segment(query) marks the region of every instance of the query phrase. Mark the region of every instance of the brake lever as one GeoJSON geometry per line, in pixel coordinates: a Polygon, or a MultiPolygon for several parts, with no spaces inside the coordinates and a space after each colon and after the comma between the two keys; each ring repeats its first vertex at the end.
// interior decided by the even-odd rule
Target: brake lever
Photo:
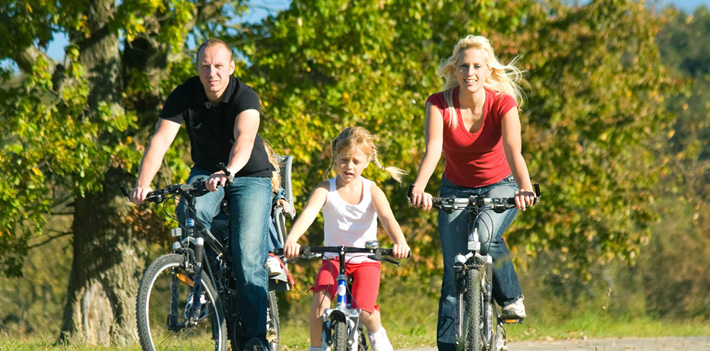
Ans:
{"type": "Polygon", "coordinates": [[[379,255],[374,254],[372,255],[368,255],[367,257],[371,259],[379,261],[383,261],[394,264],[398,266],[400,266],[400,262],[391,258],[379,255]]]}

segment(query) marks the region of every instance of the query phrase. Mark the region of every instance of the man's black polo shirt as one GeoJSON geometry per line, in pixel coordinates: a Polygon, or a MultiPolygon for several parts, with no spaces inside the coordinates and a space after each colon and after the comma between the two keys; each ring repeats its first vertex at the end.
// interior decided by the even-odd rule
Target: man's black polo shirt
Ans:
{"type": "MultiPolygon", "coordinates": [[[[234,141],[234,128],[236,117],[239,113],[249,109],[260,111],[259,98],[252,88],[242,82],[234,76],[230,76],[230,81],[219,103],[215,107],[209,102],[199,77],[195,76],[187,80],[173,91],[169,96],[160,114],[160,118],[180,123],[185,122],[191,145],[191,156],[194,163],[194,167],[214,172],[218,171],[217,164],[221,162],[227,164],[234,141]]],[[[269,162],[261,137],[257,134],[251,156],[248,163],[234,176],[271,177],[274,169],[269,162]]]]}

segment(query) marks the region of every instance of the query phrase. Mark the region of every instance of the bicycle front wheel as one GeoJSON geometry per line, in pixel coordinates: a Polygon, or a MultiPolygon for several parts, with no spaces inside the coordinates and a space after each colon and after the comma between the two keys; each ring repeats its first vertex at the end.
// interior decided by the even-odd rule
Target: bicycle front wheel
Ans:
{"type": "Polygon", "coordinates": [[[187,323],[188,300],[192,300],[192,294],[195,274],[184,266],[184,256],[176,254],[167,254],[156,259],[145,271],[138,290],[137,307],[137,325],[141,346],[144,351],[191,350],[227,351],[226,323],[219,298],[207,274],[202,274],[201,281],[204,297],[201,301],[202,309],[198,319],[194,325],[187,323]]]}
{"type": "Polygon", "coordinates": [[[468,269],[466,275],[466,284],[464,294],[464,331],[463,342],[465,351],[479,351],[484,350],[484,344],[482,338],[482,322],[483,318],[482,309],[482,300],[481,273],[478,269],[468,269]]]}
{"type": "Polygon", "coordinates": [[[348,350],[348,342],[347,325],[345,321],[333,321],[331,325],[333,329],[333,344],[332,351],[344,351],[348,350]]]}

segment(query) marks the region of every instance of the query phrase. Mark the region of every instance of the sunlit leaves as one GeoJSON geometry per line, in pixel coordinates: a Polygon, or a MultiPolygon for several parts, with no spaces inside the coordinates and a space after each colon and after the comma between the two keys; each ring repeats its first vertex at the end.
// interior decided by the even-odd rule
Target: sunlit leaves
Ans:
{"type": "Polygon", "coordinates": [[[650,140],[660,132],[660,126],[673,118],[654,97],[657,91],[669,91],[673,88],[662,67],[654,39],[659,27],[659,21],[637,2],[599,0],[577,8],[554,7],[557,16],[547,22],[537,19],[532,21],[537,27],[525,28],[522,45],[527,53],[523,61],[529,71],[529,80],[532,88],[526,113],[531,130],[523,134],[529,155],[529,165],[547,187],[542,207],[533,211],[534,217],[523,216],[523,221],[531,223],[531,228],[510,235],[513,242],[527,243],[529,251],[544,247],[568,247],[582,268],[599,260],[603,263],[616,256],[632,261],[655,215],[647,206],[657,179],[658,165],[650,140]],[[531,244],[527,239],[532,233],[541,245],[531,244]],[[544,233],[547,239],[538,237],[544,233]]]}

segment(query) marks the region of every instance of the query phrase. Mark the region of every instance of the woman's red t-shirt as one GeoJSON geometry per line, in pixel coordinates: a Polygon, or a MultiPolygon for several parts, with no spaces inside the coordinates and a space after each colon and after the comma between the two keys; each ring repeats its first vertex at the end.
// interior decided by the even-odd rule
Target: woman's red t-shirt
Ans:
{"type": "Polygon", "coordinates": [[[504,115],[511,109],[518,106],[514,98],[509,95],[486,90],[485,104],[482,119],[482,124],[479,130],[473,133],[469,132],[464,125],[461,115],[458,97],[458,87],[455,87],[452,93],[452,99],[458,121],[456,129],[449,128],[450,111],[443,92],[432,94],[426,101],[437,108],[443,117],[444,128],[443,133],[443,149],[445,160],[445,177],[456,185],[473,188],[495,184],[512,173],[507,162],[503,147],[501,127],[501,122],[504,115]]]}

